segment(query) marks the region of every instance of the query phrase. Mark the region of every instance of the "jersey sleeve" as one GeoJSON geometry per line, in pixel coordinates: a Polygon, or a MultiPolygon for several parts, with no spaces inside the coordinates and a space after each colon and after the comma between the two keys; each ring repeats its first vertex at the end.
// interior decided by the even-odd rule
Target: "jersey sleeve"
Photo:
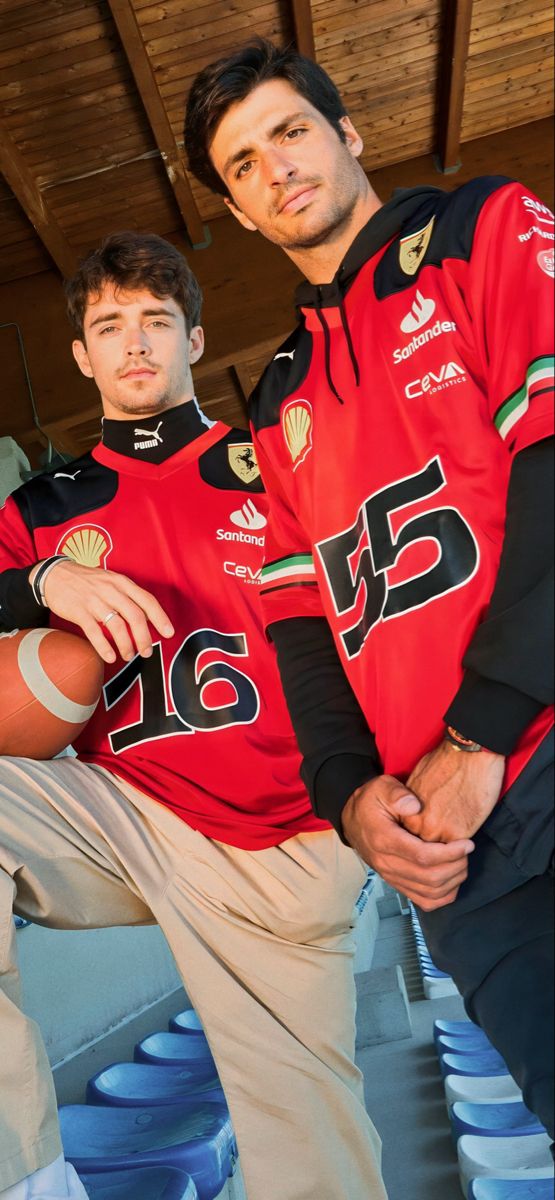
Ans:
{"type": "Polygon", "coordinates": [[[37,553],[33,538],[14,499],[10,495],[0,511],[0,626],[5,630],[11,630],[15,628],[34,627],[44,624],[48,619],[48,611],[37,603],[28,580],[29,569],[37,560],[37,553]]]}
{"type": "Polygon", "coordinates": [[[313,555],[309,540],[293,510],[262,442],[262,437],[252,430],[259,465],[269,501],[268,527],[266,537],[262,584],[260,590],[265,628],[272,623],[295,617],[323,617],[324,613],[316,577],[313,555]]]}
{"type": "Polygon", "coordinates": [[[477,224],[471,259],[470,307],[474,330],[482,354],[491,419],[512,455],[553,433],[554,335],[553,290],[554,260],[554,221],[549,209],[522,185],[511,183],[497,191],[485,204],[477,224]]]}

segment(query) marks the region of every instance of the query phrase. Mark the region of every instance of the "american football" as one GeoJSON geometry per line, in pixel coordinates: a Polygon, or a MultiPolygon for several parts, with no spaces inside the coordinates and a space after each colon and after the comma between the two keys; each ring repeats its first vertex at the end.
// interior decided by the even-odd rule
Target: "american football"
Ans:
{"type": "Polygon", "coordinates": [[[48,760],[65,749],[82,730],[92,715],[99,700],[103,679],[103,663],[89,642],[83,638],[64,631],[42,628],[18,631],[0,636],[0,755],[48,760]]]}

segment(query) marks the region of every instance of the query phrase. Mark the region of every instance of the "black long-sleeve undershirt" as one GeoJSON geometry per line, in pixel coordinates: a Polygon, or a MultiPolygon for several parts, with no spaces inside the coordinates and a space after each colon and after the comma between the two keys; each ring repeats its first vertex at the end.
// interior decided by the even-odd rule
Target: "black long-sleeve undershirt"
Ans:
{"type": "MultiPolygon", "coordinates": [[[[444,718],[466,736],[499,753],[508,755],[529,723],[553,698],[553,580],[554,508],[553,437],[526,448],[515,457],[509,483],[505,536],[498,574],[487,615],[477,629],[463,660],[465,672],[461,685],[444,718]]],[[[341,834],[341,811],[355,787],[382,772],[375,741],[341,666],[329,626],[323,618],[295,618],[271,624],[269,631],[275,644],[285,695],[303,758],[302,774],[317,815],[330,821],[341,834]]]]}

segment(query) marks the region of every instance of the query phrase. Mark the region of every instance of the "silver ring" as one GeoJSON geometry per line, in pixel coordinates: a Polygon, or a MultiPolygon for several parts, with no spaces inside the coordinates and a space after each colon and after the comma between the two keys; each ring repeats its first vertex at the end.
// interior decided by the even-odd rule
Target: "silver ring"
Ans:
{"type": "Polygon", "coordinates": [[[110,611],[106,616],[101,622],[102,625],[106,626],[109,622],[112,619],[117,615],[115,611],[110,611]]]}

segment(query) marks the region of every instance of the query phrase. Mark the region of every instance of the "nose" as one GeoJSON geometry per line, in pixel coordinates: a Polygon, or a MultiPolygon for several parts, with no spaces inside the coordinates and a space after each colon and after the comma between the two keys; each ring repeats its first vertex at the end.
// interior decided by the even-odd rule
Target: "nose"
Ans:
{"type": "Polygon", "coordinates": [[[264,159],[264,168],[267,182],[273,186],[281,186],[291,181],[297,175],[297,166],[292,160],[289,154],[281,147],[272,146],[267,152],[264,159]]]}
{"type": "Polygon", "coordinates": [[[126,343],[126,354],[131,357],[141,356],[145,356],[149,353],[150,345],[146,331],[139,326],[129,331],[126,343]]]}

